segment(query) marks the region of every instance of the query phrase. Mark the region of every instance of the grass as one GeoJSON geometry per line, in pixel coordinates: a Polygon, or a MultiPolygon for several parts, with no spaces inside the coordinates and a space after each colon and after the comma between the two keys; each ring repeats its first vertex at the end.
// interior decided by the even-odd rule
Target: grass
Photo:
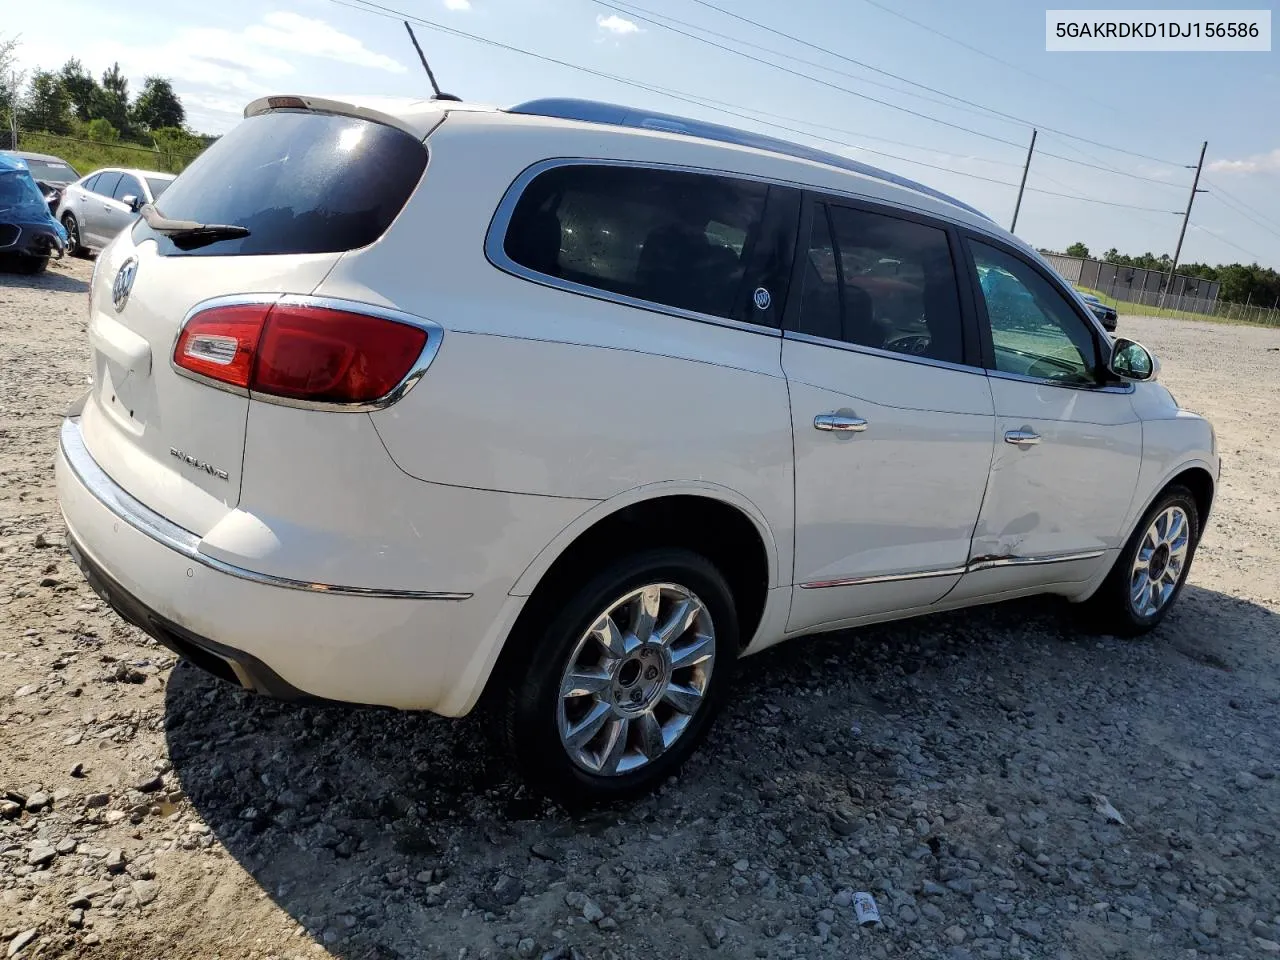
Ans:
{"type": "Polygon", "coordinates": [[[82,175],[103,167],[126,167],[173,173],[180,172],[189,160],[136,145],[94,142],[34,132],[21,134],[19,142],[21,150],[54,155],[66,161],[82,175]]]}
{"type": "Polygon", "coordinates": [[[1113,307],[1122,314],[1163,317],[1240,325],[1250,325],[1274,328],[1280,326],[1280,311],[1231,303],[1220,303],[1212,314],[1208,314],[1160,307],[1115,299],[1099,290],[1077,286],[1080,292],[1094,295],[1103,303],[1113,307]]]}

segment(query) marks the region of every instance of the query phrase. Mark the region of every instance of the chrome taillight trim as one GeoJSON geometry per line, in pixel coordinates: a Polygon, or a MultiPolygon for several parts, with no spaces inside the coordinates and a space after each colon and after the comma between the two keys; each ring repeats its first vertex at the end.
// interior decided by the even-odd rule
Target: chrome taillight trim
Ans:
{"type": "Polygon", "coordinates": [[[300,409],[349,413],[366,413],[386,409],[401,400],[425,374],[439,351],[444,333],[443,327],[433,321],[391,308],[365,302],[320,296],[291,294],[233,294],[208,299],[194,305],[186,314],[174,335],[169,351],[170,368],[181,376],[256,401],[300,409]],[[408,372],[394,388],[382,397],[368,402],[340,403],[311,401],[265,394],[218,381],[182,367],[175,362],[176,347],[184,329],[193,317],[205,311],[221,307],[246,305],[280,305],[322,308],[381,318],[419,328],[426,332],[427,339],[419,356],[408,372]]]}

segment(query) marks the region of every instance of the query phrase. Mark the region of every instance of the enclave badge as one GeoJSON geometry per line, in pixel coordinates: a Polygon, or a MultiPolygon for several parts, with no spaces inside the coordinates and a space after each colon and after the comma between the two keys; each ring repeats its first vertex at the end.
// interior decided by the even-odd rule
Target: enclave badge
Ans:
{"type": "Polygon", "coordinates": [[[125,262],[115,276],[112,287],[112,301],[117,312],[122,311],[127,302],[137,271],[138,263],[136,257],[130,257],[125,262]]]}
{"type": "Polygon", "coordinates": [[[189,455],[171,446],[169,450],[170,455],[199,470],[225,481],[229,479],[228,472],[204,461],[189,455]]]}

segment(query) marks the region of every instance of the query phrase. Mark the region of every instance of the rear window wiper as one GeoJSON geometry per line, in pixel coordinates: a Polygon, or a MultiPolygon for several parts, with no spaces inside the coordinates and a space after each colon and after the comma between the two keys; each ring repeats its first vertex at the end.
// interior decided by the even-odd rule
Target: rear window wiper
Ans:
{"type": "Polygon", "coordinates": [[[208,224],[187,220],[176,220],[165,217],[151,204],[146,204],[141,209],[141,216],[152,229],[169,237],[180,248],[189,249],[227,239],[242,238],[250,235],[250,230],[243,226],[231,224],[208,224]]]}

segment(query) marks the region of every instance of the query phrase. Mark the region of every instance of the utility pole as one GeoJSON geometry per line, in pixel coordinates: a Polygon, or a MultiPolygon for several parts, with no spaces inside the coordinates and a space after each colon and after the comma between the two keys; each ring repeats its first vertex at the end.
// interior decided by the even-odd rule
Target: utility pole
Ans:
{"type": "Polygon", "coordinates": [[[1164,291],[1162,293],[1160,305],[1163,307],[1173,280],[1189,220],[1190,215],[1195,196],[1199,192],[1208,192],[1197,189],[1207,147],[1207,140],[1202,145],[1198,162],[1195,168],[1195,174],[1175,252],[1164,291]]]}
{"type": "Polygon", "coordinates": [[[1010,229],[1011,233],[1015,232],[1016,225],[1031,161],[1036,141],[1037,134],[1037,130],[1033,128],[1032,135],[1025,162],[1010,229]]]}

